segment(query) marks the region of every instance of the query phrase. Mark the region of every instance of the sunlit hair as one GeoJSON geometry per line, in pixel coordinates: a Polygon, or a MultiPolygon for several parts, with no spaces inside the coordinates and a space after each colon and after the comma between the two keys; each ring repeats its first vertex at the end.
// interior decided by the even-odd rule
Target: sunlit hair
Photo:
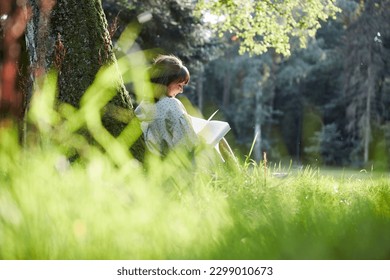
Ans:
{"type": "Polygon", "coordinates": [[[169,85],[174,82],[177,83],[183,83],[188,84],[190,78],[190,74],[187,68],[185,67],[180,59],[173,55],[158,55],[155,59],[153,64],[150,70],[151,81],[152,83],[162,85],[167,87],[169,85]]]}

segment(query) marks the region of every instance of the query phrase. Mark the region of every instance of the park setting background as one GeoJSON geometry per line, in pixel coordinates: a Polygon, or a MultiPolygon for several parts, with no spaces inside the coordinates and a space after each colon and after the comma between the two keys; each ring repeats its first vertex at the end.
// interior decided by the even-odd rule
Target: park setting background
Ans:
{"type": "MultiPolygon", "coordinates": [[[[32,4],[29,17],[34,25],[38,23],[36,1],[14,1],[9,14],[1,13],[2,50],[0,150],[0,259],[7,259],[351,259],[390,259],[390,189],[389,166],[390,142],[389,1],[309,1],[302,6],[308,21],[296,22],[305,32],[276,36],[256,34],[254,43],[237,26],[231,16],[230,29],[218,29],[226,19],[198,1],[117,1],[102,0],[75,4],[81,14],[96,6],[101,8],[106,18],[104,29],[111,41],[103,41],[107,49],[97,49],[96,75],[85,74],[94,65],[79,59],[81,52],[67,47],[66,32],[56,39],[54,60],[47,64],[50,55],[32,62],[50,66],[44,71],[29,72],[35,64],[29,65],[28,22],[19,29],[6,29],[23,22],[17,9],[26,12],[24,4],[32,4]],[[216,119],[228,121],[233,130],[227,136],[240,161],[238,166],[210,165],[202,157],[197,164],[175,152],[164,160],[146,156],[141,159],[135,151],[139,149],[137,124],[118,93],[128,93],[133,106],[150,91],[144,82],[149,60],[159,52],[176,54],[187,65],[191,73],[191,81],[181,99],[191,114],[207,117],[218,108],[216,119]],[[88,75],[91,82],[79,85],[66,82],[68,59],[74,58],[81,65],[70,67],[78,81],[88,75]],[[67,91],[83,88],[78,100],[67,91]],[[8,30],[21,34],[9,42],[8,30]],[[269,47],[255,43],[269,37],[269,47]],[[116,135],[107,124],[122,128],[116,135]],[[308,20],[310,14],[316,16],[314,23],[308,20]]],[[[39,16],[56,9],[55,1],[43,1],[39,16]]],[[[265,1],[226,1],[227,9],[265,1]]],[[[75,32],[92,32],[80,24],[90,19],[78,18],[80,25],[75,32]]],[[[63,19],[58,14],[51,25],[61,24],[63,19]]]]}

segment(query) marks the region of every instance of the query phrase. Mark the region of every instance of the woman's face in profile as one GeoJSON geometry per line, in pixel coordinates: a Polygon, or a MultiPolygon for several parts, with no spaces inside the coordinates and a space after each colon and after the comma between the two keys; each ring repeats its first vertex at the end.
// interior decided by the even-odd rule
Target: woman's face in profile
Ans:
{"type": "Polygon", "coordinates": [[[168,85],[167,94],[167,96],[174,97],[178,94],[183,92],[183,89],[186,84],[185,82],[179,82],[181,83],[173,82],[172,83],[168,85]]]}

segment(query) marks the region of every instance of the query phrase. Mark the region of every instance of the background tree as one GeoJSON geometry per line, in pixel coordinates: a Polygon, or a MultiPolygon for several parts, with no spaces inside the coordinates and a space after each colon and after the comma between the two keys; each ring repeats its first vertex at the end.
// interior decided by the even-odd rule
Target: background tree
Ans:
{"type": "MultiPolygon", "coordinates": [[[[292,155],[299,160],[303,152],[301,140],[301,133],[304,123],[301,114],[303,106],[299,87],[294,87],[297,92],[297,102],[291,102],[291,96],[287,93],[277,97],[275,95],[280,87],[276,73],[280,59],[276,54],[291,55],[291,50],[306,46],[308,39],[314,36],[320,27],[320,21],[333,17],[338,10],[332,1],[310,1],[310,3],[302,3],[298,1],[279,2],[259,1],[200,1],[198,7],[204,17],[216,16],[218,24],[210,25],[221,35],[226,33],[239,42],[239,55],[247,52],[252,55],[268,52],[268,56],[257,60],[257,66],[255,60],[248,60],[245,65],[247,74],[245,85],[263,85],[254,91],[257,98],[250,101],[245,98],[236,100],[242,104],[250,103],[252,108],[248,107],[244,110],[247,116],[252,112],[257,112],[248,119],[239,114],[235,115],[235,119],[245,119],[240,126],[236,125],[236,137],[244,137],[242,133],[238,131],[252,124],[251,131],[255,130],[259,137],[256,142],[255,157],[258,158],[261,153],[261,145],[278,158],[283,154],[289,157],[292,155]],[[286,121],[282,122],[282,130],[277,128],[279,112],[278,108],[274,108],[274,101],[285,100],[291,105],[291,109],[299,113],[296,117],[286,112],[286,121]],[[268,74],[251,75],[247,73],[256,73],[255,68],[262,68],[265,64],[268,68],[268,74]],[[291,129],[290,135],[286,137],[287,129],[291,129]],[[261,134],[264,125],[266,133],[261,134]],[[269,81],[263,81],[268,75],[269,81]]],[[[284,70],[282,65],[280,71],[288,75],[289,85],[297,77],[295,85],[299,84],[299,75],[305,75],[308,70],[293,69],[292,73],[284,70]]],[[[247,130],[246,137],[246,146],[249,142],[247,130]]],[[[243,106],[235,104],[237,109],[243,106]]],[[[245,88],[240,91],[245,93],[245,88]]],[[[249,133],[252,137],[253,133],[249,133]]]]}
{"type": "MultiPolygon", "coordinates": [[[[110,53],[131,57],[132,53],[142,49],[150,60],[157,52],[172,53],[182,58],[191,71],[191,85],[185,90],[193,104],[198,104],[206,117],[220,107],[220,113],[215,117],[227,119],[232,124],[232,131],[229,135],[243,153],[247,153],[253,140],[255,127],[262,131],[258,150],[266,150],[271,160],[294,159],[298,162],[309,163],[316,158],[325,164],[341,165],[364,162],[364,143],[368,143],[369,159],[376,159],[378,155],[389,154],[390,149],[389,114],[389,61],[388,8],[388,0],[365,2],[366,8],[355,0],[341,0],[337,2],[341,10],[336,18],[323,23],[322,19],[335,15],[336,9],[332,1],[313,1],[302,3],[294,0],[286,2],[254,1],[207,1],[150,0],[146,1],[126,0],[103,0],[103,7],[108,18],[109,26],[103,19],[104,33],[97,40],[102,47],[90,47],[95,55],[90,58],[98,66],[94,71],[110,61],[109,56],[102,56],[107,47],[110,53]],[[138,32],[134,37],[136,43],[133,48],[124,52],[116,41],[129,23],[137,26],[138,32]],[[367,106],[367,71],[360,64],[371,43],[373,47],[371,53],[372,61],[370,70],[373,78],[369,106],[367,106]],[[370,115],[371,136],[364,138],[363,127],[358,117],[370,115]],[[217,32],[213,32],[210,27],[214,21],[217,32]],[[111,35],[114,45],[103,43],[109,41],[111,35]],[[300,48],[304,42],[307,49],[300,48]],[[366,36],[370,31],[374,36],[366,36]],[[195,9],[200,17],[196,18],[195,9]],[[369,109],[370,113],[364,114],[369,109]]],[[[40,74],[39,69],[48,69],[50,65],[58,68],[61,75],[71,75],[64,70],[71,69],[69,55],[74,49],[68,49],[72,40],[76,42],[90,25],[87,19],[60,27],[65,17],[52,18],[57,6],[46,16],[41,1],[32,1],[36,10],[30,28],[45,24],[32,38],[38,41],[28,40],[28,46],[34,46],[37,55],[32,56],[34,74],[40,74]],[[64,26],[68,29],[78,29],[76,37],[63,33],[64,26]],[[44,44],[38,43],[39,38],[45,38],[44,33],[50,38],[44,44]]],[[[118,89],[116,101],[122,108],[130,108],[118,89]]],[[[87,2],[74,3],[83,9],[87,2]]],[[[96,41],[92,39],[82,39],[89,44],[96,41]]],[[[127,91],[133,92],[132,84],[128,84],[127,91]]],[[[127,109],[129,113],[128,119],[132,118],[132,110],[127,109]]],[[[77,107],[73,99],[66,101],[77,107]]],[[[384,156],[383,162],[388,162],[389,157],[384,156]]],[[[78,76],[86,79],[90,74],[78,76]]],[[[126,121],[117,126],[123,128],[126,121]]],[[[62,89],[66,83],[62,82],[62,89]]]]}
{"type": "MultiPolygon", "coordinates": [[[[110,26],[111,33],[115,42],[128,24],[135,24],[139,30],[135,40],[136,44],[129,52],[131,52],[142,49],[150,61],[159,53],[174,54],[182,59],[189,69],[191,73],[191,83],[186,89],[188,96],[194,104],[198,104],[202,108],[204,92],[202,86],[205,78],[203,74],[204,68],[208,62],[221,55],[224,44],[217,38],[213,37],[210,31],[194,13],[197,1],[159,0],[136,1],[132,0],[127,1],[109,0],[103,0],[102,4],[110,26]]],[[[128,90],[132,92],[131,85],[128,85],[128,90]]]]}
{"type": "Polygon", "coordinates": [[[314,133],[314,136],[310,139],[313,143],[313,145],[307,145],[305,148],[305,152],[312,158],[307,159],[312,163],[318,164],[335,165],[341,165],[346,162],[345,155],[339,152],[345,145],[341,140],[341,136],[336,124],[332,123],[323,126],[321,130],[314,133]]]}
{"type": "MultiPolygon", "coordinates": [[[[314,38],[308,41],[308,47],[304,49],[299,49],[299,40],[295,39],[289,40],[292,52],[290,57],[280,57],[272,64],[275,74],[270,76],[273,82],[268,83],[270,88],[264,91],[270,100],[266,101],[274,113],[264,119],[263,126],[265,147],[273,158],[279,160],[285,157],[288,161],[292,158],[307,163],[314,159],[325,164],[338,165],[350,164],[357,161],[349,157],[356,146],[349,141],[351,133],[345,129],[350,123],[345,108],[352,103],[343,94],[344,82],[343,73],[351,70],[343,63],[345,56],[342,49],[347,49],[347,40],[343,39],[346,33],[352,25],[363,13],[359,8],[359,3],[354,1],[339,1],[338,3],[342,10],[337,19],[324,22],[314,38]],[[312,144],[316,146],[320,152],[314,157],[312,144]],[[331,142],[333,142],[332,150],[328,148],[331,142]]],[[[235,116],[231,113],[231,121],[234,131],[241,131],[250,124],[254,125],[254,118],[249,112],[254,110],[256,105],[252,103],[252,109],[243,110],[235,116]]],[[[376,99],[381,106],[374,109],[380,116],[384,116],[382,107],[386,104],[386,95],[383,91],[387,92],[386,73],[382,71],[383,77],[376,91],[378,94],[376,99]]],[[[380,142],[379,146],[388,152],[388,144],[384,133],[385,129],[383,124],[380,129],[376,129],[378,135],[383,135],[375,143],[380,142]]],[[[238,53],[217,60],[226,60],[226,69],[235,69],[234,62],[238,53]]],[[[233,79],[230,94],[232,100],[243,91],[233,79]]],[[[211,89],[211,98],[218,97],[223,89],[214,85],[211,89]]],[[[381,56],[386,61],[386,36],[381,33],[383,42],[381,56]]],[[[252,72],[251,67],[262,67],[253,63],[245,63],[246,74],[252,72]]],[[[247,140],[237,140],[249,146],[250,142],[248,135],[252,135],[249,130],[245,133],[247,140]]],[[[240,104],[250,104],[251,99],[241,95],[240,104]]],[[[208,77],[217,76],[216,69],[207,70],[208,77]]],[[[354,38],[358,41],[362,39],[362,35],[355,34],[354,38]]],[[[383,27],[387,24],[383,17],[377,21],[382,22],[383,27]]],[[[381,124],[386,123],[385,118],[381,117],[381,124]]],[[[365,10],[366,16],[369,19],[369,11],[365,10]]],[[[267,60],[258,60],[262,65],[267,60]]],[[[364,81],[361,76],[355,80],[364,81]]],[[[261,76],[257,75],[255,79],[260,80],[261,76]]],[[[224,84],[220,78],[217,83],[224,84]]],[[[250,59],[256,60],[256,55],[250,59]]],[[[227,108],[221,104],[222,108],[227,108]]]]}
{"type": "Polygon", "coordinates": [[[390,16],[388,10],[390,3],[388,0],[378,1],[373,1],[369,0],[361,4],[359,8],[360,15],[351,25],[347,30],[345,39],[346,43],[344,49],[345,56],[344,87],[343,91],[345,97],[348,101],[347,114],[347,130],[349,134],[352,147],[351,153],[355,162],[361,160],[366,165],[371,158],[370,151],[373,146],[370,144],[376,142],[376,133],[383,122],[388,120],[383,114],[383,97],[381,90],[386,76],[388,77],[389,54],[390,16]]]}
{"type": "Polygon", "coordinates": [[[261,157],[261,152],[265,150],[269,151],[270,144],[268,134],[267,124],[272,123],[273,105],[273,78],[274,74],[272,69],[273,65],[272,55],[255,56],[251,57],[248,55],[238,55],[237,50],[239,44],[235,43],[226,51],[229,55],[222,56],[210,62],[207,66],[205,72],[208,96],[205,108],[211,112],[219,107],[221,114],[217,115],[228,120],[232,127],[234,139],[228,139],[235,142],[235,147],[245,154],[248,153],[255,136],[257,133],[256,147],[254,151],[254,156],[258,161],[261,157]]]}
{"type": "Polygon", "coordinates": [[[205,13],[218,17],[218,23],[211,26],[221,34],[228,32],[234,34],[240,41],[240,53],[248,52],[254,54],[261,54],[273,47],[278,54],[290,55],[290,38],[298,38],[301,47],[305,47],[307,42],[308,37],[314,37],[317,31],[321,26],[319,21],[325,21],[330,17],[334,17],[336,12],[339,10],[335,5],[333,0],[315,0],[303,2],[299,0],[279,1],[257,1],[235,0],[217,0],[209,1],[201,0],[198,4],[198,14],[205,13]]]}

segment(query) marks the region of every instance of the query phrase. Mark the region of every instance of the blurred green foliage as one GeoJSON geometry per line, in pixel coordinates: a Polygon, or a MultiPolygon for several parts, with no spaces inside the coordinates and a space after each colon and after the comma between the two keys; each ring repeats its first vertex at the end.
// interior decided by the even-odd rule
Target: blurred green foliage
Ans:
{"type": "Polygon", "coordinates": [[[87,96],[80,110],[55,102],[55,74],[49,74],[34,98],[29,115],[29,132],[24,143],[20,145],[18,131],[13,127],[2,127],[0,137],[0,259],[389,259],[390,253],[390,181],[388,176],[368,172],[356,178],[347,173],[339,177],[324,175],[318,170],[310,168],[299,170],[277,166],[267,166],[248,161],[234,169],[199,158],[191,159],[178,152],[162,160],[148,155],[143,165],[133,158],[127,146],[118,139],[109,138],[109,133],[101,126],[96,112],[108,101],[110,78],[109,69],[104,69],[90,88],[103,91],[93,96],[87,96]],[[91,141],[78,130],[84,123],[95,141],[91,141]],[[69,157],[76,153],[78,157],[70,163],[69,157]]]}
{"type": "MultiPolygon", "coordinates": [[[[79,109],[56,102],[56,74],[52,72],[36,88],[28,117],[28,131],[23,144],[19,144],[19,136],[15,127],[1,128],[0,141],[0,259],[92,259],[199,258],[218,244],[214,242],[221,238],[222,230],[231,225],[227,204],[222,194],[208,187],[208,182],[212,177],[211,173],[192,168],[195,164],[187,157],[176,153],[164,160],[150,156],[142,165],[130,154],[128,143],[120,137],[115,138],[102,126],[100,111],[115,93],[116,76],[112,74],[112,66],[101,70],[94,83],[84,95],[79,109]]],[[[128,65],[122,61],[118,61],[119,66],[128,65]]],[[[202,169],[207,167],[202,159],[202,169]]]]}
{"type": "MultiPolygon", "coordinates": [[[[389,175],[370,172],[352,173],[341,171],[329,175],[316,168],[296,169],[279,165],[266,166],[264,162],[256,163],[249,160],[235,168],[211,162],[204,153],[193,159],[176,152],[163,160],[147,155],[142,164],[134,158],[129,149],[139,135],[134,132],[134,124],[128,117],[128,113],[118,110],[110,110],[118,118],[130,123],[116,139],[102,126],[101,117],[106,105],[115,94],[114,89],[118,77],[116,67],[126,83],[132,83],[138,101],[149,94],[144,82],[147,78],[145,57],[142,52],[134,52],[118,60],[118,64],[102,69],[82,99],[80,109],[57,102],[56,73],[52,72],[36,85],[24,138],[14,126],[0,127],[0,259],[390,259],[390,180],[389,175]]],[[[327,140],[325,131],[324,136],[318,135],[319,139],[327,140]]]]}
{"type": "MultiPolygon", "coordinates": [[[[231,34],[225,38],[227,48],[223,56],[210,62],[205,68],[205,81],[203,85],[207,90],[203,104],[213,103],[214,107],[218,107],[232,126],[235,141],[242,152],[249,149],[254,134],[255,120],[255,107],[262,106],[261,142],[263,151],[267,151],[269,158],[274,161],[288,161],[292,159],[299,164],[322,164],[328,166],[334,166],[368,168],[373,164],[375,169],[389,170],[390,163],[389,126],[390,115],[389,111],[390,83],[388,67],[390,59],[390,37],[388,0],[362,2],[350,0],[341,0],[336,3],[341,9],[336,18],[322,22],[315,37],[309,40],[307,48],[301,50],[297,39],[291,39],[291,54],[288,58],[278,54],[272,49],[261,55],[237,55],[242,42],[231,34]],[[262,98],[258,103],[255,96],[261,92],[262,98]],[[368,147],[368,161],[363,159],[368,147]],[[369,145],[364,146],[364,139],[369,140],[369,145]],[[371,91],[368,96],[368,83],[371,91]]],[[[226,3],[240,1],[223,1],[226,3]]],[[[222,1],[209,1],[213,3],[222,1]]]]}
{"type": "Polygon", "coordinates": [[[333,0],[323,0],[301,1],[297,0],[279,1],[257,1],[235,0],[223,0],[206,1],[202,0],[198,2],[197,11],[198,15],[208,13],[218,19],[211,25],[222,37],[224,32],[228,32],[240,39],[240,53],[242,54],[246,52],[258,55],[264,53],[272,47],[276,52],[285,55],[290,55],[291,45],[291,38],[297,38],[301,47],[306,47],[308,38],[315,36],[316,32],[321,26],[320,22],[325,21],[330,17],[335,17],[336,13],[340,11],[333,0]]]}

